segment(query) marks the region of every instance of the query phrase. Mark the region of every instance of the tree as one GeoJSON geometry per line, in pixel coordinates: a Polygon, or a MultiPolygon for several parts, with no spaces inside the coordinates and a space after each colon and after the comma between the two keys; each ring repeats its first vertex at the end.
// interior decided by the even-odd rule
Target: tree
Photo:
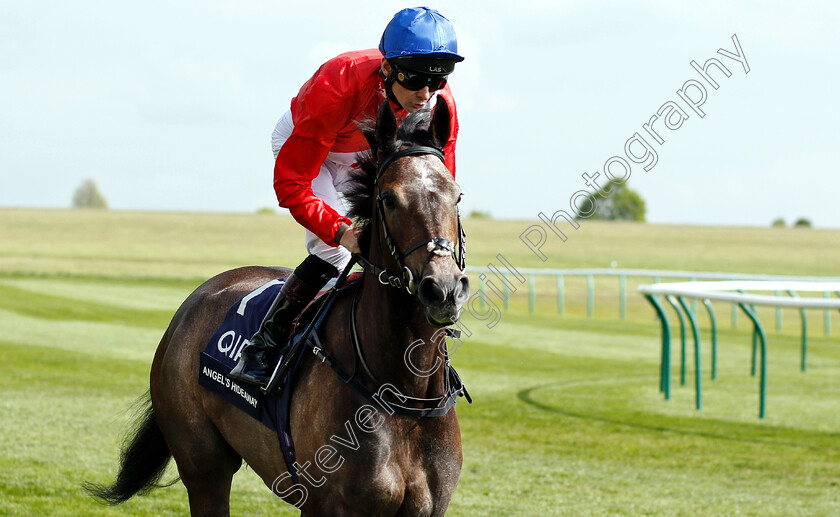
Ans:
{"type": "Polygon", "coordinates": [[[810,220],[806,218],[800,218],[795,222],[793,226],[795,227],[799,227],[810,228],[812,225],[810,220]]]}
{"type": "Polygon", "coordinates": [[[77,187],[73,195],[72,204],[73,208],[84,208],[107,209],[108,207],[105,199],[99,191],[93,179],[87,178],[77,187]]]}
{"type": "Polygon", "coordinates": [[[643,198],[635,191],[629,189],[625,183],[618,184],[612,183],[610,192],[604,192],[606,197],[598,193],[590,193],[580,206],[576,218],[589,218],[597,220],[608,220],[645,221],[646,207],[643,198]],[[592,206],[594,202],[595,206],[594,212],[592,206]]]}
{"type": "Polygon", "coordinates": [[[771,226],[774,227],[786,227],[786,224],[783,218],[778,218],[773,221],[771,226]]]}
{"type": "Polygon", "coordinates": [[[492,214],[488,211],[484,211],[475,209],[470,211],[468,218],[485,219],[492,219],[492,214]]]}

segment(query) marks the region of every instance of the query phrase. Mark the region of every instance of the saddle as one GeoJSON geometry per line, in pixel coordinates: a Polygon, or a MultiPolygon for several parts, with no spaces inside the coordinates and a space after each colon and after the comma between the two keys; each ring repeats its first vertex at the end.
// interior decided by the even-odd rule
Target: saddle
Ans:
{"type": "Polygon", "coordinates": [[[295,318],[289,331],[289,339],[282,345],[275,355],[275,364],[271,378],[262,392],[269,396],[279,395],[290,381],[288,373],[294,368],[296,370],[299,363],[299,359],[304,349],[303,342],[308,339],[310,334],[315,328],[319,327],[326,316],[338,291],[348,287],[361,279],[363,273],[357,272],[346,277],[342,276],[333,288],[321,290],[295,318]],[[314,321],[317,317],[318,321],[314,321]]]}

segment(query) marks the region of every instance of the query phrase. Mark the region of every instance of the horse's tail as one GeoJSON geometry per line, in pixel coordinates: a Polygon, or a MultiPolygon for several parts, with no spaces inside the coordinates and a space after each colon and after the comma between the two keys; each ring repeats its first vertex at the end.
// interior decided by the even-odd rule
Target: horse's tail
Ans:
{"type": "Polygon", "coordinates": [[[122,447],[120,459],[120,469],[116,479],[112,485],[104,486],[84,481],[83,488],[88,494],[110,505],[116,505],[122,503],[138,493],[142,494],[160,486],[158,483],[171,457],[171,453],[156,420],[148,391],[145,396],[138,400],[139,411],[132,428],[127,435],[122,447]]]}

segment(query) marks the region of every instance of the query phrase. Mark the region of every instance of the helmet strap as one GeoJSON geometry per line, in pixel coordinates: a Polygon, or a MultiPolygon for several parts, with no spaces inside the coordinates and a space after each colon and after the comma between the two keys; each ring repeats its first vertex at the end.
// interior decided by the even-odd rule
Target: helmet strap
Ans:
{"type": "Polygon", "coordinates": [[[398,106],[404,110],[405,109],[400,103],[397,99],[393,92],[392,87],[396,79],[396,73],[395,68],[392,66],[387,78],[380,68],[379,72],[380,76],[383,80],[385,87],[386,94],[389,100],[393,102],[398,106]]]}

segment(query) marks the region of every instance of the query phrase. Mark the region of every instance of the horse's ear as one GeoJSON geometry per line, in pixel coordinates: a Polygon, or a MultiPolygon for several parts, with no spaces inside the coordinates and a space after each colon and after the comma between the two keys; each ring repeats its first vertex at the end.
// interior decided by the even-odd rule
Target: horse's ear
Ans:
{"type": "Polygon", "coordinates": [[[449,139],[451,128],[451,113],[446,100],[439,96],[435,105],[430,127],[432,138],[438,143],[441,148],[445,146],[449,139]]]}
{"type": "Polygon", "coordinates": [[[386,100],[380,105],[377,116],[376,127],[373,145],[370,147],[378,151],[386,151],[390,148],[390,144],[395,141],[398,127],[397,120],[388,100],[386,100]]]}

